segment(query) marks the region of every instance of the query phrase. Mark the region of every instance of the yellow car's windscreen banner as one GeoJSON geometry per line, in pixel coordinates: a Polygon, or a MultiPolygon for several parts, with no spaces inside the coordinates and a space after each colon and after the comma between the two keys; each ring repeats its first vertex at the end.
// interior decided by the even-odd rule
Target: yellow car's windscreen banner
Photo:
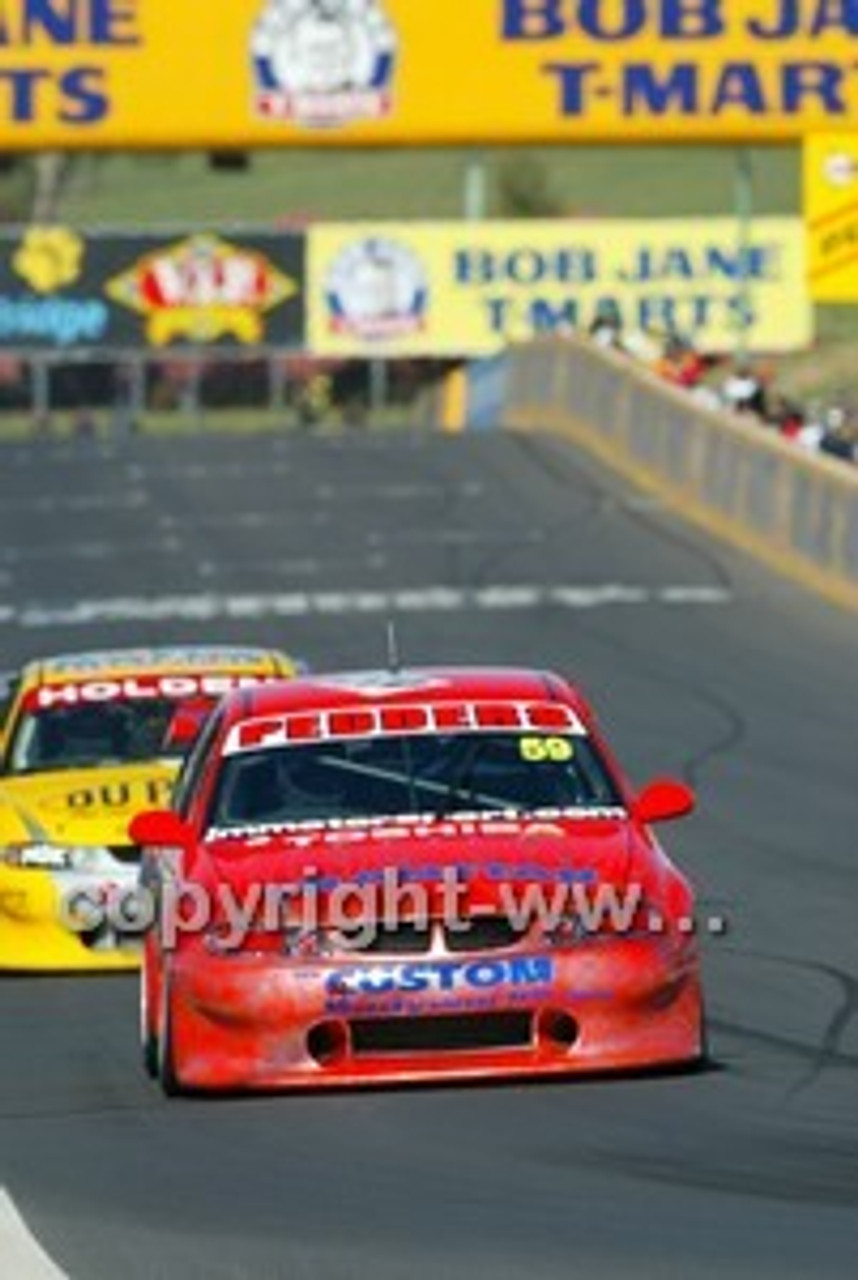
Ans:
{"type": "Polygon", "coordinates": [[[676,331],[691,338],[700,349],[716,352],[742,348],[773,352],[805,347],[812,337],[812,315],[807,292],[803,227],[799,218],[760,218],[744,243],[732,219],[565,221],[551,222],[326,224],[310,230],[307,289],[309,349],[317,355],[338,357],[487,356],[509,343],[546,333],[587,329],[598,315],[617,314],[626,333],[676,331]]]}
{"type": "Polygon", "coordinates": [[[808,247],[808,265],[811,297],[819,303],[858,303],[858,134],[826,134],[808,138],[804,152],[804,186],[808,247]]]}
{"type": "Polygon", "coordinates": [[[853,0],[215,0],[0,0],[0,133],[3,149],[51,147],[224,147],[338,144],[494,143],[612,139],[796,139],[815,129],[846,127],[858,117],[858,4],[853,0]]]}

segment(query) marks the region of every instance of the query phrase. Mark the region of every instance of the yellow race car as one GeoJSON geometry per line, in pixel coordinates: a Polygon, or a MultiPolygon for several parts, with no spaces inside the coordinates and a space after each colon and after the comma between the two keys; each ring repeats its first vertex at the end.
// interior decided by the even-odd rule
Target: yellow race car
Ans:
{"type": "Polygon", "coordinates": [[[129,842],[128,823],[137,812],[167,803],[184,753],[216,703],[233,689],[296,676],[302,666],[278,651],[256,648],[191,646],[80,653],[31,662],[0,691],[0,810],[0,970],[112,970],[134,968],[139,964],[139,929],[124,926],[122,912],[95,909],[130,893],[138,881],[138,850],[129,842]]]}

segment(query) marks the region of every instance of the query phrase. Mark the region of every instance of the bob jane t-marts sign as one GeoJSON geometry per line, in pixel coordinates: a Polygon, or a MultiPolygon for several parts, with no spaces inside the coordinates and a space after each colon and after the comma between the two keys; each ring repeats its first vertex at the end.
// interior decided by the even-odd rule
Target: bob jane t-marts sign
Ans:
{"type": "Polygon", "coordinates": [[[553,142],[584,140],[794,139],[822,129],[848,128],[858,117],[858,2],[845,0],[221,0],[0,0],[0,126],[3,150],[49,147],[225,147],[297,145],[553,142]]]}
{"type": "Polygon", "coordinates": [[[728,218],[435,223],[320,224],[311,230],[308,271],[308,347],[317,355],[343,358],[495,355],[509,343],[549,333],[585,330],[606,310],[618,318],[626,332],[677,332],[691,338],[701,351],[733,351],[740,340],[746,349],[770,352],[803,348],[812,338],[812,316],[806,288],[803,226],[799,218],[758,218],[746,244],[737,245],[735,222],[728,218]]]}

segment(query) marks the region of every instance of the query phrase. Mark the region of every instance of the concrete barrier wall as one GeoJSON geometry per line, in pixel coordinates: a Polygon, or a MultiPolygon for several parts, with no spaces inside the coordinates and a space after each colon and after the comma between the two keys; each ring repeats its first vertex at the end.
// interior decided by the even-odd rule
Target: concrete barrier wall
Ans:
{"type": "Polygon", "coordinates": [[[468,428],[474,430],[483,430],[496,428],[501,418],[507,391],[508,362],[504,355],[473,363],[468,367],[468,392],[466,414],[468,428]]]}
{"type": "Polygon", "coordinates": [[[422,391],[416,402],[411,415],[411,422],[418,427],[431,426],[450,433],[457,433],[466,430],[487,430],[497,428],[501,420],[506,397],[508,362],[505,354],[487,359],[463,364],[451,370],[431,386],[422,391]]]}
{"type": "Polygon", "coordinates": [[[686,392],[672,388],[621,356],[577,338],[548,339],[509,351],[503,425],[520,430],[547,429],[568,437],[638,483],[657,492],[684,515],[836,602],[858,609],[858,470],[842,462],[805,454],[759,424],[697,406],[686,392]]]}

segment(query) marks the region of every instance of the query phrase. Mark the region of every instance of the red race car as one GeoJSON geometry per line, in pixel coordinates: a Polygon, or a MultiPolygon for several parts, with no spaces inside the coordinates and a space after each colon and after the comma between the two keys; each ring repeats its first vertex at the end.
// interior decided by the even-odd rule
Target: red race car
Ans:
{"type": "Polygon", "coordinates": [[[144,1060],[167,1092],[333,1086],[435,1079],[544,1076],[697,1062],[705,1053],[701,985],[692,891],[655,839],[650,824],[682,816],[693,808],[693,794],[679,782],[654,782],[635,795],[621,775],[580,692],[556,675],[531,670],[427,669],[311,678],[235,693],[213,715],[178,780],[173,809],[148,811],[131,823],[132,839],[145,848],[137,916],[147,921],[141,1001],[144,1060]]]}

